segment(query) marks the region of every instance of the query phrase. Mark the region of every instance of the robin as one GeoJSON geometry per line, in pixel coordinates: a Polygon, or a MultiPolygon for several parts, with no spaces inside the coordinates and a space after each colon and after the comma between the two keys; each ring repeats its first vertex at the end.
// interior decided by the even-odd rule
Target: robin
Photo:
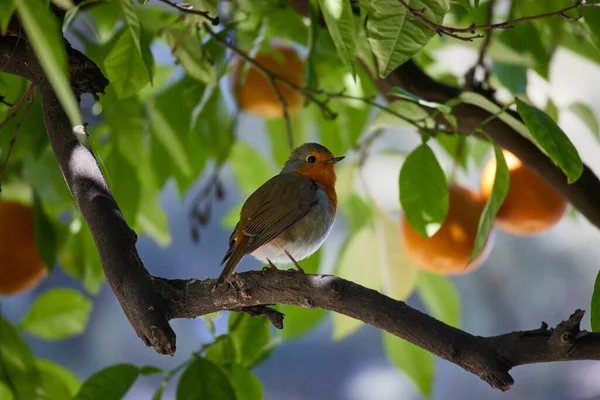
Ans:
{"type": "Polygon", "coordinates": [[[305,272],[296,260],[301,260],[309,256],[319,249],[331,231],[335,218],[337,203],[337,196],[335,190],[336,175],[334,169],[335,164],[345,157],[336,157],[325,147],[316,143],[307,143],[293,150],[280,173],[269,180],[256,190],[246,201],[241,210],[240,219],[229,239],[229,247],[221,263],[226,266],[217,280],[217,286],[225,282],[245,255],[250,254],[262,261],[266,261],[270,267],[276,269],[274,263],[285,263],[291,261],[301,273],[305,272]]]}

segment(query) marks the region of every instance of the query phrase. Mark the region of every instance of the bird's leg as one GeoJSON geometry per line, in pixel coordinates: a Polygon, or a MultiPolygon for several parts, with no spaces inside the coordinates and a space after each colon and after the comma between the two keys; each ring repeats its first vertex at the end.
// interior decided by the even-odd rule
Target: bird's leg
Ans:
{"type": "Polygon", "coordinates": [[[293,263],[297,269],[297,271],[303,274],[306,272],[304,270],[299,264],[292,256],[287,250],[284,250],[285,253],[290,259],[293,263]]]}
{"type": "Polygon", "coordinates": [[[270,259],[267,258],[267,263],[268,261],[269,265],[264,267],[263,270],[264,271],[274,271],[278,270],[277,268],[270,259]]]}

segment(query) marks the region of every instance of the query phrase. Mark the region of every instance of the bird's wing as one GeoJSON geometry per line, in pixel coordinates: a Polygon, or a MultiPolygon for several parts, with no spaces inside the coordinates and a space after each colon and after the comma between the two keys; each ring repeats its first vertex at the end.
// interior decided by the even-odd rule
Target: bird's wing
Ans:
{"type": "Polygon", "coordinates": [[[274,177],[262,186],[248,198],[241,211],[241,216],[238,228],[247,239],[243,251],[246,255],[251,253],[258,248],[274,239],[296,222],[305,216],[318,201],[318,184],[308,178],[293,174],[282,174],[274,177]]]}

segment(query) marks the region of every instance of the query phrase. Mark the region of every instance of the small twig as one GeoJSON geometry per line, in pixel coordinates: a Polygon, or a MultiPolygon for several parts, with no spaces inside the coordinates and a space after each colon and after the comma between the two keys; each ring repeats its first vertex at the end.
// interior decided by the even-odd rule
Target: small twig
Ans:
{"type": "MultiPolygon", "coordinates": [[[[476,63],[465,75],[465,90],[472,90],[477,88],[481,88],[488,91],[490,87],[489,83],[490,71],[489,65],[485,65],[485,57],[489,48],[493,34],[493,29],[485,37],[482,45],[479,51],[479,55],[476,63]],[[476,73],[478,68],[482,68],[485,73],[481,82],[477,82],[476,73]]],[[[493,19],[495,4],[495,0],[490,0],[488,6],[488,14],[487,19],[489,24],[493,23],[493,19]]]]}
{"type": "Polygon", "coordinates": [[[10,103],[6,101],[4,96],[0,95],[0,103],[4,104],[9,107],[11,107],[15,104],[10,103]]]}
{"type": "Polygon", "coordinates": [[[216,34],[206,23],[202,23],[203,27],[211,37],[215,39],[215,41],[226,47],[254,66],[266,76],[270,79],[280,82],[300,93],[302,93],[311,101],[318,105],[321,109],[326,119],[335,119],[336,114],[330,110],[326,104],[315,97],[315,94],[310,89],[299,86],[272,72],[247,54],[225,39],[216,34]]]}
{"type": "Polygon", "coordinates": [[[192,25],[192,23],[188,23],[178,37],[175,40],[171,48],[171,51],[172,55],[176,57],[175,53],[183,40],[188,33],[192,25]]]}
{"type": "Polygon", "coordinates": [[[600,4],[588,4],[586,0],[582,0],[575,4],[553,12],[523,17],[495,24],[490,23],[483,25],[479,25],[473,24],[465,28],[460,28],[450,27],[438,24],[430,20],[424,16],[426,8],[419,9],[413,8],[404,0],[397,0],[403,6],[412,14],[440,36],[445,35],[459,40],[468,41],[484,37],[484,35],[474,33],[478,30],[491,30],[498,29],[505,30],[513,28],[515,24],[528,21],[556,16],[562,17],[572,21],[578,20],[581,16],[573,17],[566,15],[566,12],[576,9],[587,7],[600,7],[600,4]]]}
{"type": "Polygon", "coordinates": [[[187,14],[197,15],[202,17],[206,19],[211,22],[211,24],[215,26],[219,24],[220,21],[218,16],[212,18],[207,11],[195,10],[191,5],[185,4],[181,4],[175,3],[169,0],[157,0],[187,14]]]}
{"type": "Polygon", "coordinates": [[[239,109],[236,109],[235,113],[231,122],[230,133],[231,134],[230,143],[216,159],[215,165],[207,182],[204,187],[200,189],[193,199],[190,209],[190,222],[193,241],[198,242],[199,235],[196,224],[200,226],[206,225],[209,221],[210,217],[210,209],[211,203],[208,203],[206,207],[202,209],[202,205],[209,199],[211,194],[216,190],[216,198],[219,200],[225,196],[220,177],[222,171],[231,152],[235,139],[235,131],[239,115],[239,109]]]}
{"type": "Polygon", "coordinates": [[[13,131],[12,137],[9,143],[9,147],[3,164],[0,170],[0,193],[2,190],[2,180],[11,154],[14,147],[19,130],[24,120],[32,106],[34,102],[34,98],[33,96],[35,89],[35,85],[31,85],[17,104],[22,104],[23,100],[27,98],[28,104],[25,110],[21,116],[13,131]]]}
{"type": "MultiPolygon", "coordinates": [[[[316,104],[322,112],[324,117],[329,120],[337,118],[337,114],[329,108],[329,100],[339,98],[351,100],[357,100],[389,113],[411,124],[421,131],[428,131],[428,128],[419,124],[420,120],[412,120],[378,103],[372,98],[368,98],[356,96],[348,95],[343,92],[328,92],[323,90],[300,86],[273,72],[224,38],[218,36],[205,22],[203,26],[207,33],[219,43],[227,48],[251,64],[267,77],[277,92],[276,82],[280,82],[295,91],[303,95],[310,101],[316,104]],[[321,100],[319,96],[325,97],[321,100]]],[[[288,132],[291,136],[291,126],[288,126],[288,132]]],[[[288,116],[285,123],[291,124],[288,116]]],[[[293,144],[290,140],[290,147],[293,148],[293,144]]]]}
{"type": "Polygon", "coordinates": [[[357,165],[360,167],[362,167],[366,161],[369,149],[372,145],[385,131],[384,129],[376,129],[369,134],[361,143],[357,144],[356,148],[359,150],[359,153],[357,165]]]}
{"type": "Polygon", "coordinates": [[[288,143],[291,152],[296,147],[294,146],[293,131],[291,121],[288,109],[287,102],[283,96],[280,89],[277,85],[275,81],[272,76],[266,75],[272,87],[273,88],[282,107],[283,117],[285,121],[288,143]]]}
{"type": "Polygon", "coordinates": [[[5,124],[17,114],[20,108],[23,103],[27,98],[29,91],[33,89],[31,85],[30,87],[17,102],[13,105],[12,105],[4,119],[0,122],[0,131],[4,126],[5,124]]]}

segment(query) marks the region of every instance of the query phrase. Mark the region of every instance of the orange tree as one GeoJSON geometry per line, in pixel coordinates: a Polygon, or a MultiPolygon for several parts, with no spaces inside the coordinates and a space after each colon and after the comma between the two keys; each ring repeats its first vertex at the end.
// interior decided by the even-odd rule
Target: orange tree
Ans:
{"type": "MultiPolygon", "coordinates": [[[[401,239],[401,224],[429,250],[450,258],[457,247],[435,244],[436,234],[446,231],[452,241],[468,235],[458,259],[466,271],[482,258],[497,213],[510,195],[511,176],[502,149],[510,151],[530,172],[518,186],[534,199],[542,181],[596,227],[600,227],[600,181],[583,162],[567,134],[558,126],[555,104],[535,105],[525,95],[529,70],[548,80],[549,66],[557,49],[566,48],[595,63],[600,63],[600,9],[593,0],[512,0],[509,7],[496,7],[495,0],[322,0],[314,1],[249,0],[131,1],[0,0],[0,201],[33,204],[33,215],[23,216],[34,228],[22,245],[10,239],[26,229],[18,225],[0,234],[1,276],[17,278],[21,252],[27,251],[26,266],[56,266],[83,283],[83,292],[57,287],[40,294],[18,326],[0,317],[0,398],[121,399],[141,373],[157,376],[157,399],[166,384],[177,385],[177,398],[260,399],[262,387],[250,368],[270,355],[270,336],[293,339],[314,329],[332,311],[334,338],[346,338],[366,322],[381,329],[389,360],[410,377],[425,396],[431,394],[435,356],[449,360],[500,390],[512,387],[511,367],[530,363],[600,358],[600,335],[579,330],[583,312],[577,311],[554,329],[543,328],[485,338],[460,330],[460,297],[444,269],[410,263],[411,244],[401,239]],[[190,209],[191,235],[197,239],[209,218],[219,217],[230,228],[240,209],[236,206],[227,216],[211,216],[209,203],[223,196],[220,172],[229,167],[242,193],[248,195],[278,170],[293,145],[315,139],[337,155],[347,155],[338,181],[339,215],[348,222],[347,240],[336,260],[335,276],[321,276],[319,252],[301,263],[308,274],[254,271],[237,274],[233,283],[214,290],[214,280],[171,280],[149,275],[135,247],[138,235],[147,235],[165,247],[170,243],[167,219],[158,202],[160,190],[172,179],[182,197],[203,174],[209,183],[190,209]],[[198,351],[176,370],[184,370],[178,382],[169,381],[173,371],[122,364],[99,371],[82,383],[58,365],[36,358],[20,335],[24,331],[47,340],[64,339],[84,331],[94,296],[106,280],[143,344],[164,355],[176,352],[176,336],[168,320],[208,316],[229,309],[230,331],[198,351]],[[361,169],[382,131],[405,125],[423,140],[406,158],[393,185],[399,185],[401,220],[378,206],[373,193],[365,192],[361,169]],[[479,173],[482,161],[493,152],[494,173],[474,212],[460,212],[454,219],[449,189],[459,184],[455,170],[479,173]],[[465,76],[454,76],[435,53],[449,45],[468,47],[479,55],[465,76]],[[259,136],[238,137],[236,126],[240,112],[263,116],[268,152],[253,147],[259,136]],[[402,302],[413,294],[422,298],[427,315],[402,302]],[[168,48],[172,59],[159,50],[168,48]]],[[[577,102],[569,107],[598,135],[598,124],[590,107],[577,102]]],[[[600,330],[596,293],[591,300],[591,327],[600,330]]]]}

